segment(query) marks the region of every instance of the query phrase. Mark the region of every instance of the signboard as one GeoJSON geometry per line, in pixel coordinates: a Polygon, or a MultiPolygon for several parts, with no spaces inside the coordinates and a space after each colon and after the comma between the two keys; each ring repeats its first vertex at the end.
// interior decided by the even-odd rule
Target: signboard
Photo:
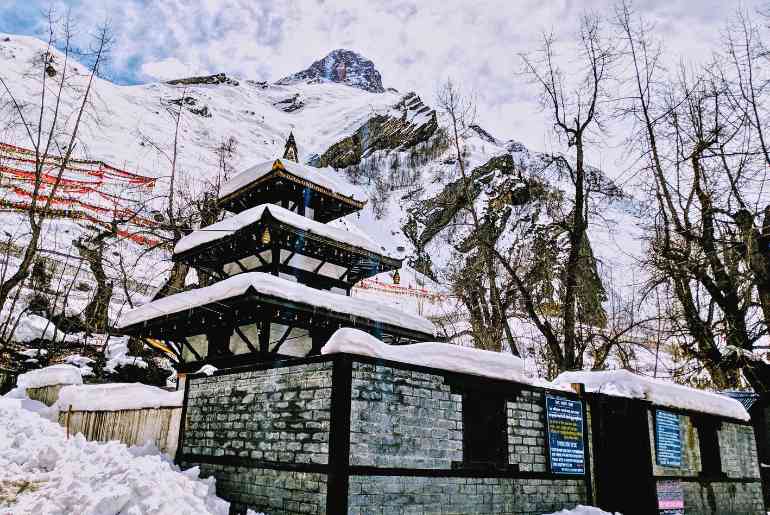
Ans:
{"type": "Polygon", "coordinates": [[[663,410],[655,410],[655,428],[656,458],[658,465],[669,467],[681,467],[682,461],[682,448],[679,415],[663,410]]]}
{"type": "Polygon", "coordinates": [[[585,474],[585,462],[583,432],[584,428],[582,405],[580,401],[561,397],[546,395],[546,407],[550,465],[552,473],[580,475],[585,474]]]}
{"type": "Polygon", "coordinates": [[[676,480],[668,480],[666,481],[657,481],[656,486],[658,505],[658,513],[661,515],[685,515],[684,504],[684,496],[681,482],[676,480]]]}

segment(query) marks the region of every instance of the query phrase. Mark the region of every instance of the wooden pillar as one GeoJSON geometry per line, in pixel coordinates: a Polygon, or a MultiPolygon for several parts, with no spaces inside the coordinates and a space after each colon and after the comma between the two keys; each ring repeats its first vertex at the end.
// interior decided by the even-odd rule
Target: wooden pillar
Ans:
{"type": "Polygon", "coordinates": [[[272,275],[277,276],[279,275],[281,262],[280,257],[280,248],[277,242],[273,241],[271,248],[271,271],[272,275]]]}
{"type": "Polygon", "coordinates": [[[302,216],[305,216],[306,211],[305,200],[305,194],[303,189],[298,196],[297,203],[297,213],[302,216]]]}
{"type": "Polygon", "coordinates": [[[230,356],[233,354],[229,347],[231,337],[234,331],[234,328],[219,328],[206,333],[208,344],[208,359],[230,356]]]}
{"type": "Polygon", "coordinates": [[[263,320],[259,326],[259,350],[261,354],[266,355],[269,353],[270,332],[271,328],[271,322],[268,320],[263,320]]]}

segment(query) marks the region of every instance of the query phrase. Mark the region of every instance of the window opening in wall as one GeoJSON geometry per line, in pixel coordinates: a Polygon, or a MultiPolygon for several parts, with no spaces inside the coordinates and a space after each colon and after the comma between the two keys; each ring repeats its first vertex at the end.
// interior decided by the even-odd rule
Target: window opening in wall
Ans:
{"type": "Polygon", "coordinates": [[[506,401],[504,397],[486,392],[465,392],[463,396],[462,412],[463,416],[463,449],[464,465],[472,467],[487,467],[502,468],[508,465],[507,418],[506,401]]]}
{"type": "Polygon", "coordinates": [[[694,420],[697,430],[699,441],[699,446],[701,461],[701,475],[710,477],[723,475],[721,463],[721,457],[719,445],[718,432],[721,427],[721,422],[715,418],[709,417],[701,417],[694,420]]]}

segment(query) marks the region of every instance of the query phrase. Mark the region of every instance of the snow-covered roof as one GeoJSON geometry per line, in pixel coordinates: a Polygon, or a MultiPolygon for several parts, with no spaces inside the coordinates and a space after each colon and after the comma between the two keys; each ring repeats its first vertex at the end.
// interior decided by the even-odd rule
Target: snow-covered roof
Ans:
{"type": "Polygon", "coordinates": [[[259,294],[326,309],[339,313],[365,318],[374,321],[428,334],[434,334],[433,323],[422,317],[406,313],[381,303],[337,294],[313,288],[275,276],[259,272],[248,272],[231,277],[209,286],[168,296],[128,311],[119,319],[118,328],[126,328],[135,324],[243,295],[251,288],[259,294]]]}
{"type": "Polygon", "coordinates": [[[277,159],[270,161],[265,161],[257,164],[236,175],[222,185],[219,194],[220,199],[227,197],[265,176],[277,168],[281,168],[290,174],[328,190],[331,192],[363,202],[367,199],[365,193],[359,188],[344,179],[331,167],[319,168],[302,164],[286,159],[277,159]]]}
{"type": "Polygon", "coordinates": [[[180,254],[205,244],[231,236],[237,231],[255,223],[261,219],[267,212],[279,221],[298,229],[366,250],[375,254],[384,255],[382,248],[366,236],[348,231],[344,229],[315,221],[276,205],[268,204],[263,204],[244,211],[216,223],[195,231],[179,240],[174,249],[174,254],[180,254]]]}
{"type": "Polygon", "coordinates": [[[25,388],[37,388],[56,385],[78,385],[82,384],[82,376],[79,369],[73,365],[65,364],[59,364],[27,372],[18,376],[17,381],[17,386],[25,388]]]}
{"type": "Polygon", "coordinates": [[[183,400],[183,390],[170,392],[157,387],[139,383],[111,383],[107,384],[96,384],[65,386],[59,393],[57,402],[55,406],[61,411],[66,411],[71,407],[76,411],[105,411],[128,410],[147,408],[172,407],[181,407],[183,400]]]}
{"type": "Polygon", "coordinates": [[[581,383],[585,385],[587,392],[597,392],[614,396],[647,400],[656,405],[706,413],[742,420],[749,420],[749,415],[741,403],[727,396],[688,387],[662,380],[637,375],[625,370],[609,370],[607,371],[588,371],[566,372],[560,374],[553,382],[557,384],[566,385],[573,383],[581,383]]]}
{"type": "Polygon", "coordinates": [[[525,371],[523,360],[511,354],[494,352],[440,342],[424,342],[405,345],[390,345],[365,332],[351,328],[341,328],[335,332],[321,350],[321,354],[347,353],[450,371],[540,386],[549,386],[546,381],[528,375],[525,371]]]}

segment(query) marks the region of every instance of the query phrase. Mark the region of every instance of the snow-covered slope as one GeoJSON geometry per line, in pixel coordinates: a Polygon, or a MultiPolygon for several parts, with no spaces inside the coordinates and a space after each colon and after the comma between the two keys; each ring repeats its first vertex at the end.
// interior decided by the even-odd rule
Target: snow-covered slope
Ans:
{"type": "MultiPolygon", "coordinates": [[[[385,254],[414,256],[417,248],[401,229],[409,222],[409,213],[422,201],[438,195],[456,172],[451,149],[440,141],[442,121],[431,108],[429,99],[384,89],[374,64],[360,56],[337,51],[300,73],[275,83],[257,82],[244,77],[212,77],[123,87],[98,78],[95,83],[93,102],[80,134],[78,157],[101,160],[126,170],[157,179],[153,193],[146,201],[161,210],[168,187],[169,164],[163,154],[171,150],[175,122],[163,106],[175,100],[185,107],[180,130],[178,167],[182,175],[177,187],[196,193],[204,179],[216,177],[220,168],[215,148],[232,136],[236,142],[230,165],[233,174],[282,155],[285,138],[293,130],[302,162],[345,169],[336,173],[338,182],[353,181],[371,197],[364,211],[333,222],[336,227],[365,235],[379,245],[385,254]],[[374,171],[388,177],[386,182],[374,176],[374,171]]],[[[641,282],[635,261],[642,253],[634,198],[620,195],[604,202],[590,234],[593,251],[606,287],[625,294],[641,282]]],[[[382,274],[353,291],[353,296],[384,301],[417,314],[446,317],[456,312],[457,302],[442,283],[406,267],[401,272],[401,285],[394,285],[391,274],[382,274]]],[[[38,101],[39,76],[28,74],[34,59],[45,47],[35,38],[0,34],[0,71],[15,95],[32,106],[38,101]]],[[[503,155],[526,167],[542,158],[511,139],[500,139],[483,130],[483,120],[463,137],[464,155],[471,170],[503,155]]],[[[144,254],[131,242],[116,245],[109,272],[116,275],[123,255],[139,261],[131,270],[132,278],[140,284],[159,284],[170,265],[170,248],[144,254]]],[[[69,242],[85,229],[73,221],[52,221],[46,245],[66,255],[76,255],[69,242]]],[[[453,257],[446,242],[438,237],[424,246],[435,266],[442,267],[453,257]]],[[[0,213],[0,229],[11,230],[25,225],[17,216],[0,213]]],[[[30,146],[19,128],[3,133],[2,139],[19,146],[30,146]]],[[[122,288],[115,288],[111,315],[116,320],[125,307],[122,288]]],[[[555,189],[565,185],[566,178],[550,171],[542,177],[555,189]]],[[[84,305],[92,293],[73,291],[69,303],[84,305]]],[[[71,112],[76,106],[77,95],[67,94],[63,106],[71,112]]],[[[493,182],[483,198],[492,199],[500,182],[493,182]]],[[[78,73],[85,78],[86,70],[78,64],[78,73]]]]}

